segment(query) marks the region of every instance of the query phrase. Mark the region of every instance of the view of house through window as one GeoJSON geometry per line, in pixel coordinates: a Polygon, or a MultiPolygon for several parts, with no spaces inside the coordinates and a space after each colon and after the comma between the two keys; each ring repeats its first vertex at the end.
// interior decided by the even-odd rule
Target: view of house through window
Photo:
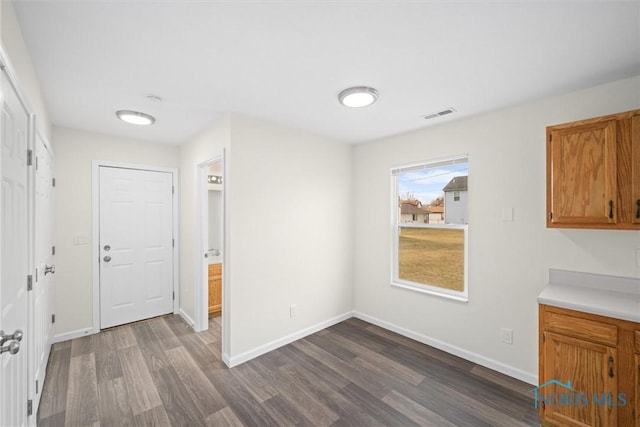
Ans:
{"type": "Polygon", "coordinates": [[[466,299],[466,245],[468,226],[468,158],[464,156],[443,160],[395,168],[392,171],[394,178],[395,188],[393,200],[395,213],[394,228],[394,272],[393,283],[432,293],[442,294],[456,298],[466,299]]]}

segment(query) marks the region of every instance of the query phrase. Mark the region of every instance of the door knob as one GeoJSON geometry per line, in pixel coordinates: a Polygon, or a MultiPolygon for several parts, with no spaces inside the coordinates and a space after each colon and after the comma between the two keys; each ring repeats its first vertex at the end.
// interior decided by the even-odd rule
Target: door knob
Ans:
{"type": "Polygon", "coordinates": [[[105,256],[103,259],[104,261],[108,263],[109,262],[111,261],[111,257],[109,256],[105,256]]]}
{"type": "Polygon", "coordinates": [[[108,251],[112,248],[111,247],[110,245],[105,245],[103,249],[105,250],[103,251],[108,251]]]}
{"type": "Polygon", "coordinates": [[[55,265],[47,266],[45,264],[45,268],[44,273],[46,275],[50,273],[53,274],[55,274],[55,265]]]}
{"type": "Polygon", "coordinates": [[[17,341],[11,341],[8,345],[0,347],[0,354],[7,352],[8,352],[12,355],[14,355],[18,353],[20,349],[20,343],[17,341]]]}
{"type": "Polygon", "coordinates": [[[0,345],[3,345],[5,342],[14,340],[18,342],[22,340],[23,336],[24,335],[22,330],[21,329],[17,329],[14,333],[10,335],[5,335],[4,331],[0,330],[0,345]]]}

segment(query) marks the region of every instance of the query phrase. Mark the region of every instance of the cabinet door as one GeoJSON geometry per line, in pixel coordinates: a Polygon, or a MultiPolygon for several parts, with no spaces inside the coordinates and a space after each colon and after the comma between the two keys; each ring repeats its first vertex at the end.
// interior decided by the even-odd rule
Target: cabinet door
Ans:
{"type": "Polygon", "coordinates": [[[209,315],[211,315],[213,311],[212,309],[215,304],[215,296],[213,290],[215,286],[215,273],[212,265],[209,265],[208,270],[208,290],[209,288],[208,297],[208,307],[209,315]]]}
{"type": "Polygon", "coordinates": [[[542,377],[543,385],[548,384],[538,390],[546,400],[542,414],[545,419],[558,425],[569,426],[590,426],[615,427],[617,420],[617,404],[624,403],[618,401],[617,380],[616,349],[606,346],[557,334],[545,332],[545,365],[542,377]],[[563,386],[558,383],[566,384],[570,389],[563,386]]]}
{"type": "Polygon", "coordinates": [[[589,225],[594,224],[616,224],[617,191],[616,172],[617,124],[615,120],[556,129],[550,128],[548,146],[548,174],[549,198],[548,226],[555,224],[589,225]]]}
{"type": "Polygon", "coordinates": [[[634,115],[631,120],[631,137],[632,151],[631,160],[632,174],[631,178],[632,182],[632,222],[635,224],[640,224],[640,115],[634,115]]]}
{"type": "Polygon", "coordinates": [[[209,316],[215,315],[221,312],[221,298],[222,276],[222,264],[209,264],[209,287],[209,316]]]}

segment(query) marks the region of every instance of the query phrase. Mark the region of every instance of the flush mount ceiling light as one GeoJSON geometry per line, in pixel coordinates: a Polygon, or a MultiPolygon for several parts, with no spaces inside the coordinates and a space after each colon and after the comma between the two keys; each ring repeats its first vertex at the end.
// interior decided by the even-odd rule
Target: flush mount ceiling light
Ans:
{"type": "Polygon", "coordinates": [[[369,87],[362,86],[358,87],[353,87],[343,90],[338,96],[340,103],[345,106],[354,108],[363,107],[370,105],[376,101],[378,97],[378,92],[376,89],[369,87]]]}
{"type": "Polygon", "coordinates": [[[116,112],[116,116],[121,120],[131,124],[138,125],[150,125],[155,122],[155,118],[151,115],[140,112],[127,110],[120,110],[116,112]]]}

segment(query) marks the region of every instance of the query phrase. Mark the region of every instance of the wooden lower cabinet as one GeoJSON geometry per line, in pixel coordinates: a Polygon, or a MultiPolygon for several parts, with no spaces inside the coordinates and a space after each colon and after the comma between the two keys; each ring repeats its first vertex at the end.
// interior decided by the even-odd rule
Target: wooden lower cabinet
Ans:
{"type": "Polygon", "coordinates": [[[604,427],[631,426],[640,427],[640,350],[635,349],[635,334],[640,328],[640,324],[540,304],[539,314],[540,328],[540,352],[539,387],[536,397],[542,426],[600,426],[604,427]]]}
{"type": "Polygon", "coordinates": [[[222,275],[222,266],[221,262],[216,264],[209,264],[208,271],[209,304],[208,312],[210,317],[221,313],[222,275]]]}

